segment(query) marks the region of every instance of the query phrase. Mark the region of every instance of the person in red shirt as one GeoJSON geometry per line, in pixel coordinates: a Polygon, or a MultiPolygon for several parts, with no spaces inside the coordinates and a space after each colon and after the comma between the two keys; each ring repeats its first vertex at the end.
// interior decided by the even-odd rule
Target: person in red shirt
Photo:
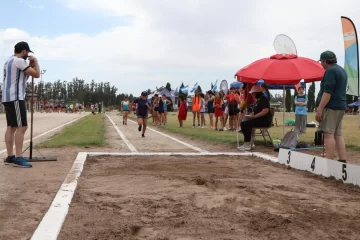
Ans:
{"type": "Polygon", "coordinates": [[[178,118],[181,129],[183,126],[183,121],[185,121],[187,117],[187,103],[184,97],[185,96],[179,96],[180,104],[180,106],[178,110],[178,118]]]}
{"type": "Polygon", "coordinates": [[[228,106],[229,116],[230,116],[229,121],[230,131],[236,131],[237,129],[238,124],[238,120],[237,116],[239,112],[238,104],[240,103],[240,96],[235,91],[237,90],[233,87],[231,87],[229,93],[225,98],[228,102],[228,106]]]}
{"type": "Polygon", "coordinates": [[[224,131],[224,120],[222,106],[223,106],[223,102],[221,98],[221,94],[218,92],[216,92],[215,97],[214,103],[215,115],[216,118],[215,123],[215,130],[224,131]],[[218,121],[220,117],[220,129],[218,129],[218,121]]]}

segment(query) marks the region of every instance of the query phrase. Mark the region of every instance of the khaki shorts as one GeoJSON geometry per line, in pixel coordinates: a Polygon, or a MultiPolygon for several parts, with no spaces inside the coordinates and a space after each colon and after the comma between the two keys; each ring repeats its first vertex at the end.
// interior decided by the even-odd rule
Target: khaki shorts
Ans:
{"type": "Polygon", "coordinates": [[[338,136],[342,136],[342,122],[345,112],[344,110],[334,110],[325,108],[322,114],[322,116],[323,120],[320,122],[319,129],[326,133],[333,134],[338,136]]]}

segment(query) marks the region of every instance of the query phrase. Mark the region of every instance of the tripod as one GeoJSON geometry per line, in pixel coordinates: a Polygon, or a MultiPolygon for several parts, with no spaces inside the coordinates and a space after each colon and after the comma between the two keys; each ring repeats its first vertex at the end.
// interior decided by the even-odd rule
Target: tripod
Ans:
{"type": "Polygon", "coordinates": [[[25,158],[28,162],[32,162],[51,161],[57,161],[57,157],[55,156],[47,156],[49,157],[43,156],[36,148],[37,152],[42,156],[40,157],[33,157],[33,123],[34,105],[34,79],[32,76],[32,91],[30,103],[31,112],[31,116],[30,135],[30,145],[24,151],[24,152],[28,150],[29,148],[30,152],[29,157],[25,157],[25,158]]]}

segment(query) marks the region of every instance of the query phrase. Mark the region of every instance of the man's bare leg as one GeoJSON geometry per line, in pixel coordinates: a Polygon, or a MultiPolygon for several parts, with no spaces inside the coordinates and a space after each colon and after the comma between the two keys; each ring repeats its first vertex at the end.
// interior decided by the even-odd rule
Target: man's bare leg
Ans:
{"type": "Polygon", "coordinates": [[[16,157],[21,157],[22,155],[23,144],[24,138],[25,133],[28,127],[27,126],[25,127],[20,127],[16,130],[15,135],[15,153],[16,157]]]}
{"type": "Polygon", "coordinates": [[[14,135],[17,129],[18,128],[8,126],[6,131],[5,134],[5,140],[7,152],[8,156],[12,156],[14,155],[13,151],[14,141],[14,135]]]}
{"type": "Polygon", "coordinates": [[[324,142],[326,150],[326,157],[329,159],[333,160],[335,156],[335,141],[334,134],[326,133],[324,131],[324,142]]]}
{"type": "Polygon", "coordinates": [[[339,156],[339,160],[346,160],[346,151],[345,142],[343,136],[339,136],[335,135],[335,140],[337,151],[339,156]]]}

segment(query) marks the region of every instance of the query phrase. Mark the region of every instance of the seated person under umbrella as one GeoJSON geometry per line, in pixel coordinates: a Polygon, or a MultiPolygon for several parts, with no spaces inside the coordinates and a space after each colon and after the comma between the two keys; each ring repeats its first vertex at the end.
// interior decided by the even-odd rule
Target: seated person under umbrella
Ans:
{"type": "Polygon", "coordinates": [[[272,120],[270,109],[270,104],[268,99],[264,96],[262,91],[261,86],[253,86],[249,93],[256,98],[255,105],[253,109],[253,113],[246,115],[244,119],[241,123],[241,129],[244,136],[244,144],[238,148],[238,150],[247,151],[251,150],[252,146],[250,146],[251,137],[253,128],[267,128],[271,126],[272,120]]]}

